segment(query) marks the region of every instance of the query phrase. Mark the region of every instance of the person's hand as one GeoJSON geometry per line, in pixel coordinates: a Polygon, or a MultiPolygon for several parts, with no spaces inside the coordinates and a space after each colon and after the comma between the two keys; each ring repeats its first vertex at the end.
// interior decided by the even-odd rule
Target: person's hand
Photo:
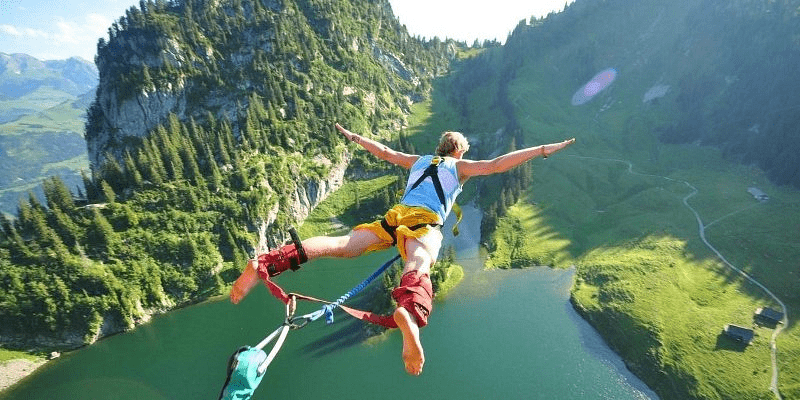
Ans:
{"type": "Polygon", "coordinates": [[[571,145],[575,142],[575,138],[571,138],[571,139],[566,140],[556,144],[557,148],[552,152],[556,152],[562,150],[567,147],[571,145]]]}
{"type": "Polygon", "coordinates": [[[335,126],[338,131],[349,141],[356,141],[357,135],[342,127],[340,124],[336,123],[335,126]]]}
{"type": "Polygon", "coordinates": [[[546,158],[555,153],[569,146],[575,142],[575,138],[573,138],[560,142],[542,146],[542,157],[546,158]]]}

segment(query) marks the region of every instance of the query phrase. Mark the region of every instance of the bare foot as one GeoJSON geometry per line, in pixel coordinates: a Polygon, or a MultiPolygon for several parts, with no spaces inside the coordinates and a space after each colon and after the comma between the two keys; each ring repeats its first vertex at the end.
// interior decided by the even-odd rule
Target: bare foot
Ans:
{"type": "Polygon", "coordinates": [[[414,317],[410,315],[406,309],[402,307],[398,307],[393,314],[393,318],[401,331],[403,336],[403,346],[402,357],[404,361],[406,370],[409,374],[418,375],[422,372],[424,361],[424,354],[419,335],[419,328],[414,317]]]}
{"type": "Polygon", "coordinates": [[[258,282],[259,278],[257,273],[253,265],[254,260],[249,260],[244,270],[238,279],[234,283],[230,293],[230,299],[233,304],[236,304],[241,301],[258,282]]]}

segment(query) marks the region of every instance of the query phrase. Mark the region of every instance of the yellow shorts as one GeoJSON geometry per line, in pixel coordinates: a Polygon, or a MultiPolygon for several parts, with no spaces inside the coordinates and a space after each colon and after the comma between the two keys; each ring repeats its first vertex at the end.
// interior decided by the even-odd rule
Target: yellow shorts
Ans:
{"type": "MultiPolygon", "coordinates": [[[[411,207],[399,204],[388,210],[384,217],[389,226],[397,227],[395,233],[397,240],[397,248],[403,260],[406,260],[406,242],[407,238],[412,238],[419,239],[423,237],[431,231],[432,227],[428,225],[423,226],[413,230],[408,227],[412,227],[426,224],[435,225],[439,225],[439,219],[438,215],[431,211],[420,207],[411,207]]],[[[394,244],[394,240],[390,233],[385,230],[380,219],[371,223],[367,223],[356,226],[354,230],[364,229],[370,231],[380,238],[381,242],[372,245],[366,249],[367,252],[387,249],[394,244]]]]}

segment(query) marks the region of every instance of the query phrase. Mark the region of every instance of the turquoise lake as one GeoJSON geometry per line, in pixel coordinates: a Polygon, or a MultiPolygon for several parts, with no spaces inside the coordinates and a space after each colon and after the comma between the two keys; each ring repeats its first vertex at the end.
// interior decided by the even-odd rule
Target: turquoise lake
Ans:
{"type": "MultiPolygon", "coordinates": [[[[253,399],[393,399],[404,397],[427,399],[656,399],[656,395],[626,370],[621,360],[571,307],[568,296],[575,271],[536,267],[524,269],[484,271],[478,246],[480,211],[464,206],[465,220],[460,226],[461,234],[458,238],[446,237],[447,243],[456,247],[457,263],[465,267],[465,280],[442,302],[436,303],[429,325],[421,331],[426,361],[421,377],[406,375],[401,358],[401,336],[398,331],[364,342],[361,323],[338,311],[333,326],[317,321],[300,330],[291,330],[281,351],[271,365],[253,399]]],[[[241,345],[254,345],[284,321],[284,305],[271,297],[264,287],[258,287],[237,307],[222,297],[162,315],[130,332],[112,336],[46,364],[30,376],[0,394],[1,399],[38,400],[67,399],[216,399],[224,381],[228,356],[241,345]]],[[[278,280],[286,289],[332,300],[350,289],[396,253],[386,251],[349,260],[316,260],[297,272],[282,275],[278,280]]],[[[302,303],[298,313],[314,311],[318,306],[302,303]]]]}

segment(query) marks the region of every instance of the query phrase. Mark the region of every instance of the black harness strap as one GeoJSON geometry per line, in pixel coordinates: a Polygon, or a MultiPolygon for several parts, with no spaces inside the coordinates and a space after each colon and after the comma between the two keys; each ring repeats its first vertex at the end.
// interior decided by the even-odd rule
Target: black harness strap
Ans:
{"type": "Polygon", "coordinates": [[[302,248],[302,243],[294,227],[290,227],[289,231],[292,241],[295,245],[297,250],[298,256],[297,258],[290,258],[290,266],[293,271],[299,270],[301,264],[307,262],[308,258],[303,247],[302,248]]]}
{"type": "MultiPolygon", "coordinates": [[[[381,225],[384,230],[392,237],[393,241],[392,245],[397,245],[396,229],[399,227],[389,225],[389,224],[384,217],[381,221],[381,225]]],[[[437,227],[442,226],[438,224],[433,224],[423,223],[408,227],[410,230],[415,231],[426,226],[437,227]]]]}
{"type": "Polygon", "coordinates": [[[411,187],[408,191],[410,192],[420,185],[427,177],[431,178],[433,184],[440,202],[444,205],[446,205],[446,201],[444,191],[438,176],[438,166],[441,161],[441,158],[437,156],[432,159],[430,165],[425,169],[423,173],[411,187]]]}

